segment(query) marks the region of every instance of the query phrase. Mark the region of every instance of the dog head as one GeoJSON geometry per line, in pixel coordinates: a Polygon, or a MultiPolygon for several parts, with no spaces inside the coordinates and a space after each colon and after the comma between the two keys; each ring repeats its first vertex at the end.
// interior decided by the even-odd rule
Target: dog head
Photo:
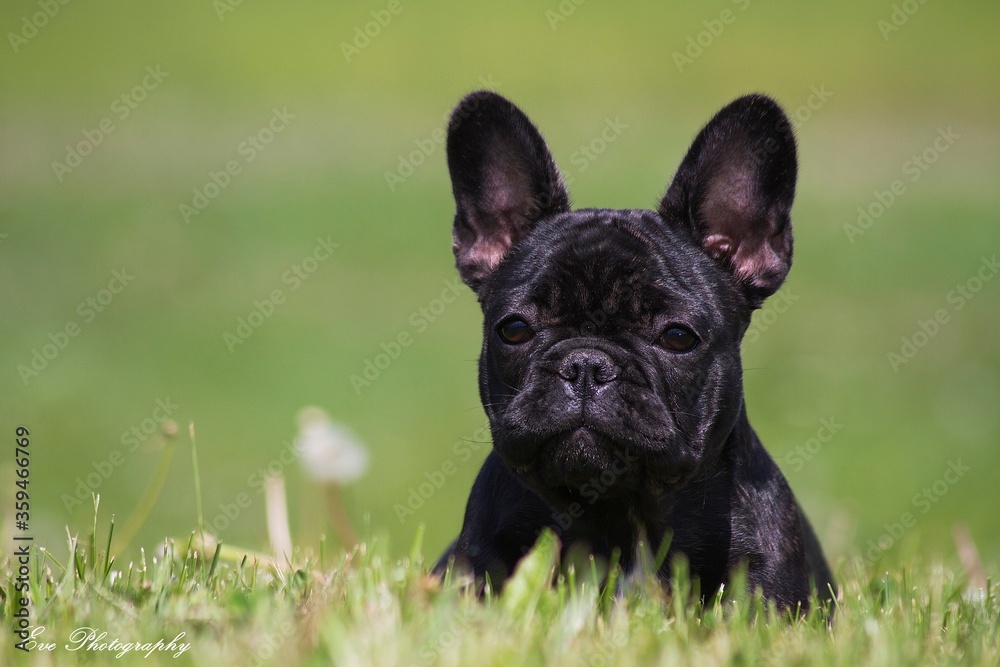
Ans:
{"type": "Polygon", "coordinates": [[[596,479],[615,471],[603,494],[668,493],[710,469],[743,408],[740,343],[753,311],[784,282],[792,259],[791,212],[797,169],[795,144],[788,119],[774,101],[758,94],[739,98],[718,112],[696,137],[656,210],[572,209],[560,173],[539,131],[515,105],[495,93],[479,91],[464,98],[452,114],[446,146],[456,206],[453,247],[460,276],[477,293],[484,315],[484,337],[479,367],[481,398],[491,424],[495,451],[522,482],[554,503],[575,500],[596,479]]]}

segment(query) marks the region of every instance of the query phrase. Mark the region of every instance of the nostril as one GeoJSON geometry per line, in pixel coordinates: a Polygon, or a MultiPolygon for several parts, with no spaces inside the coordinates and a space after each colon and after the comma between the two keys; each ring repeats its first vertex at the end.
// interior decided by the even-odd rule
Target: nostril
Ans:
{"type": "Polygon", "coordinates": [[[568,355],[559,366],[558,374],[560,378],[578,388],[589,386],[595,387],[616,381],[620,370],[610,357],[603,352],[586,350],[576,350],[568,355]]]}
{"type": "Polygon", "coordinates": [[[612,382],[617,379],[618,373],[618,369],[610,363],[597,363],[594,368],[593,377],[596,384],[606,384],[612,382]]]}
{"type": "Polygon", "coordinates": [[[579,376],[579,370],[580,372],[579,362],[567,360],[561,367],[559,371],[560,378],[571,382],[576,380],[579,376]]]}

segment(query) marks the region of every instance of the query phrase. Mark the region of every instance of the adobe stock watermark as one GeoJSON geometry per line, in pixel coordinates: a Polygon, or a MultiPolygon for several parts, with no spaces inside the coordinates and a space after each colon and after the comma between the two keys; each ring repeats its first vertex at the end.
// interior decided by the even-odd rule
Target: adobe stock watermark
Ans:
{"type": "Polygon", "coordinates": [[[452,619],[447,628],[438,633],[434,641],[424,645],[421,649],[419,662],[410,662],[408,667],[416,667],[443,663],[443,659],[450,650],[461,642],[464,634],[470,629],[472,614],[468,607],[461,607],[458,612],[452,619]]]}
{"type": "Polygon", "coordinates": [[[898,350],[887,353],[887,360],[893,372],[898,372],[901,366],[909,363],[941,330],[944,326],[952,320],[952,315],[962,310],[1000,271],[1000,264],[995,253],[990,257],[982,257],[979,267],[967,280],[957,285],[944,296],[947,307],[938,308],[928,319],[919,319],[915,330],[910,335],[901,337],[901,345],[898,350]]]}
{"type": "Polygon", "coordinates": [[[40,30],[44,29],[55,16],[61,11],[62,7],[68,4],[71,0],[38,0],[37,5],[39,10],[22,17],[20,28],[18,32],[8,32],[8,39],[15,54],[19,53],[20,49],[32,39],[37,36],[40,30]]]}
{"type": "Polygon", "coordinates": [[[179,406],[171,401],[170,397],[155,400],[154,406],[148,416],[122,433],[119,440],[121,447],[113,450],[103,460],[91,462],[91,470],[84,476],[78,476],[75,481],[76,485],[73,494],[63,493],[61,498],[67,513],[82,505],[91,505],[92,497],[126,460],[128,455],[133,453],[152,436],[162,431],[166,422],[179,410],[179,406]]]}
{"type": "Polygon", "coordinates": [[[811,119],[814,113],[823,107],[826,103],[834,94],[832,91],[827,90],[826,84],[821,84],[818,86],[810,86],[809,90],[809,94],[803,104],[796,107],[790,111],[790,121],[793,130],[798,131],[807,121],[811,119]]]}
{"type": "Polygon", "coordinates": [[[759,340],[761,334],[767,331],[778,320],[781,315],[785,314],[800,297],[791,293],[790,289],[787,288],[778,292],[765,302],[762,308],[754,313],[751,324],[748,328],[743,339],[744,343],[751,344],[759,340]]]}
{"type": "MultiPolygon", "coordinates": [[[[465,115],[456,115],[452,118],[451,111],[445,112],[443,117],[444,123],[430,131],[426,137],[412,140],[417,147],[408,153],[399,155],[395,171],[386,170],[383,174],[386,183],[389,187],[389,192],[395,192],[397,187],[403,183],[419,169],[427,160],[443,146],[448,137],[448,126],[449,122],[461,123],[472,113],[476,110],[477,105],[470,105],[462,110],[465,115]]],[[[500,83],[493,80],[493,74],[479,77],[480,88],[491,90],[495,90],[500,87],[500,83]]]]}
{"type": "Polygon", "coordinates": [[[972,468],[963,464],[960,459],[947,461],[947,467],[942,476],[913,495],[911,499],[912,510],[903,511],[895,521],[883,523],[884,532],[876,538],[868,540],[864,554],[864,561],[870,566],[875,564],[883,554],[893,548],[909,530],[916,526],[920,517],[927,514],[972,468]]]}
{"type": "MultiPolygon", "coordinates": [[[[784,135],[787,141],[794,143],[794,135],[806,122],[812,118],[814,113],[821,109],[832,96],[833,92],[827,90],[826,85],[821,83],[819,87],[811,86],[808,95],[803,104],[796,107],[791,111],[787,123],[782,121],[773,129],[775,134],[784,135]]],[[[780,149],[783,144],[777,137],[772,135],[767,138],[762,145],[752,156],[755,163],[759,165],[780,149]]]]}
{"type": "Polygon", "coordinates": [[[247,315],[238,317],[235,329],[231,332],[227,331],[222,334],[223,343],[231,354],[244,343],[276,312],[277,308],[285,303],[289,294],[296,292],[323,264],[331,258],[334,252],[340,245],[333,242],[328,234],[326,238],[318,237],[311,253],[282,273],[281,282],[285,287],[273,288],[263,300],[255,300],[252,308],[247,315]]]}
{"type": "Polygon", "coordinates": [[[892,34],[899,31],[909,20],[912,16],[916,14],[922,6],[926,4],[927,0],[906,0],[897,4],[893,4],[891,13],[887,19],[880,19],[876,22],[876,26],[885,41],[888,41],[892,34]]]}
{"type": "Polygon", "coordinates": [[[820,425],[814,436],[808,439],[802,444],[795,447],[783,456],[782,462],[796,471],[802,470],[806,464],[821,452],[825,445],[832,441],[837,434],[843,429],[844,425],[837,422],[835,416],[820,419],[820,425]]]}
{"type": "MultiPolygon", "coordinates": [[[[291,620],[285,620],[262,636],[255,637],[256,645],[252,647],[252,660],[246,664],[250,667],[257,667],[274,664],[275,656],[281,655],[281,648],[291,639],[298,637],[299,625],[291,620]]],[[[311,593],[295,616],[299,619],[310,619],[316,614],[325,612],[332,603],[332,596],[317,589],[311,593]]]]}
{"type": "MultiPolygon", "coordinates": [[[[701,21],[705,29],[692,36],[687,36],[686,45],[684,51],[674,51],[672,55],[673,61],[679,73],[683,73],[686,67],[690,66],[708,50],[723,33],[727,27],[735,22],[739,14],[731,8],[724,8],[717,18],[701,21]]],[[[730,0],[741,13],[751,5],[751,0],[730,0]]]]}
{"type": "Polygon", "coordinates": [[[231,183],[234,177],[242,173],[244,168],[256,159],[275,139],[280,134],[286,130],[296,115],[289,113],[286,107],[280,109],[274,107],[270,118],[263,127],[248,136],[237,144],[236,151],[238,158],[230,159],[218,170],[209,171],[208,179],[199,187],[193,188],[193,196],[190,203],[185,202],[179,203],[179,212],[185,223],[190,224],[194,218],[202,213],[231,183]]]}
{"type": "Polygon", "coordinates": [[[620,120],[620,116],[615,116],[615,119],[605,118],[601,131],[587,143],[581,145],[570,154],[570,164],[576,169],[562,174],[564,182],[568,185],[572,184],[576,175],[582,173],[606,151],[610,145],[616,141],[629,126],[620,120]]]}
{"type": "MultiPolygon", "coordinates": [[[[416,171],[420,167],[445,144],[449,122],[461,123],[472,113],[476,110],[477,105],[470,105],[462,110],[466,115],[456,115],[452,119],[451,112],[444,113],[442,125],[432,130],[426,137],[414,139],[415,149],[399,155],[396,169],[392,171],[386,170],[383,174],[390,191],[394,192],[397,187],[413,175],[416,171]]],[[[479,76],[480,87],[484,89],[494,90],[500,86],[499,82],[494,81],[492,75],[479,76]]]]}
{"type": "Polygon", "coordinates": [[[586,512],[586,505],[592,505],[598,502],[619,480],[626,473],[641,459],[629,451],[616,450],[611,465],[581,485],[578,491],[587,504],[575,501],[566,506],[565,511],[556,510],[552,513],[552,517],[556,524],[563,530],[569,530],[574,522],[584,516],[586,512]]]}
{"type": "Polygon", "coordinates": [[[618,628],[605,639],[596,647],[596,651],[591,653],[587,658],[587,664],[591,667],[610,667],[621,663],[617,653],[628,645],[628,635],[626,629],[618,628]]]}
{"type": "Polygon", "coordinates": [[[545,11],[545,17],[551,30],[555,31],[561,23],[566,22],[586,0],[561,0],[558,4],[555,9],[549,9],[545,11]]]}
{"type": "Polygon", "coordinates": [[[81,301],[76,308],[77,317],[68,321],[61,327],[47,335],[46,340],[41,346],[32,349],[30,359],[27,363],[19,364],[16,370],[25,386],[47,369],[82,331],[82,326],[92,323],[98,316],[108,308],[115,299],[136,278],[125,268],[113,271],[110,279],[105,286],[96,293],[81,301]]]}
{"type": "Polygon", "coordinates": [[[888,210],[900,198],[907,193],[911,184],[916,183],[937,161],[947,151],[962,137],[949,126],[946,128],[938,128],[937,135],[930,146],[903,163],[901,170],[903,177],[894,179],[885,190],[873,192],[874,198],[867,206],[857,207],[858,216],[855,223],[844,223],[843,228],[849,242],[854,243],[856,238],[868,231],[888,210]]]}
{"type": "Polygon", "coordinates": [[[414,343],[415,337],[423,333],[444,313],[447,308],[466,292],[458,276],[444,282],[444,287],[436,298],[411,313],[406,320],[410,328],[402,330],[388,342],[382,341],[379,346],[380,352],[364,360],[361,371],[350,376],[349,381],[355,394],[359,396],[363,390],[377,380],[400,356],[404,350],[414,343]]]}
{"type": "Polygon", "coordinates": [[[402,0],[390,0],[383,9],[369,11],[371,19],[361,25],[355,26],[351,42],[342,41],[339,46],[348,64],[355,58],[375,40],[405,8],[402,0]]]}
{"type": "MultiPolygon", "coordinates": [[[[781,315],[785,314],[800,297],[794,294],[786,287],[765,302],[763,307],[754,313],[752,321],[743,338],[743,343],[752,344],[778,320],[781,315]]],[[[580,327],[580,334],[587,336],[594,335],[601,330],[618,311],[617,308],[600,308],[585,312],[585,318],[580,327]]],[[[618,303],[627,303],[637,296],[642,297],[632,285],[625,285],[618,294],[618,303]]],[[[656,282],[656,278],[649,273],[643,272],[641,279],[635,284],[651,284],[656,282]]],[[[700,378],[693,386],[700,392],[704,378],[700,378]]],[[[680,387],[680,391],[690,392],[691,387],[680,387]]]]}
{"type": "Polygon", "coordinates": [[[435,469],[425,471],[422,482],[408,488],[405,502],[398,502],[392,507],[401,526],[424,507],[425,503],[437,493],[458,471],[461,465],[467,463],[481,451],[492,447],[490,436],[490,425],[488,421],[472,433],[455,441],[451,449],[451,456],[443,461],[435,469]]]}
{"type": "Polygon", "coordinates": [[[169,72],[163,72],[160,65],[145,67],[145,73],[140,82],[127,91],[117,96],[110,104],[111,115],[102,118],[94,128],[87,128],[82,131],[82,139],[75,144],[66,146],[66,153],[63,162],[53,161],[51,165],[56,178],[60,182],[82,164],[83,160],[93,152],[117,127],[116,122],[125,121],[138,106],[169,76],[169,72]]]}
{"type": "Polygon", "coordinates": [[[224,21],[227,15],[233,13],[243,4],[243,0],[213,0],[212,5],[220,21],[224,21]]]}
{"type": "Polygon", "coordinates": [[[253,491],[253,495],[247,491],[241,491],[228,500],[218,504],[218,510],[214,515],[206,519],[206,525],[214,536],[218,537],[236,522],[245,510],[252,506],[256,498],[263,496],[266,490],[268,477],[280,476],[287,467],[294,464],[301,457],[301,449],[294,441],[286,440],[282,442],[280,451],[276,456],[247,476],[246,485],[253,491]]]}

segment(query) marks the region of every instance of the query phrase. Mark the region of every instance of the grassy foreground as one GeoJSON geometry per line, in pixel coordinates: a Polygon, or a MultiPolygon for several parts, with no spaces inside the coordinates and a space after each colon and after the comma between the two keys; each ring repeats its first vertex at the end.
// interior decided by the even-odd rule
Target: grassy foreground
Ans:
{"type": "MultiPolygon", "coordinates": [[[[668,594],[654,584],[617,595],[597,584],[598,572],[563,571],[550,586],[558,548],[553,537],[544,535],[501,595],[478,600],[457,582],[429,578],[419,536],[408,558],[392,560],[385,541],[371,540],[348,554],[314,556],[292,565],[277,566],[261,555],[245,554],[219,546],[199,551],[194,533],[188,540],[166,540],[158,554],[144,553],[138,562],[116,563],[94,542],[69,538],[69,551],[59,555],[35,548],[30,559],[31,626],[36,632],[34,650],[26,654],[14,647],[19,638],[9,629],[19,614],[16,559],[6,556],[0,602],[5,629],[0,639],[0,664],[345,665],[499,665],[768,664],[797,665],[998,664],[999,587],[990,581],[984,589],[970,590],[961,575],[942,566],[919,564],[889,573],[873,573],[857,563],[840,569],[841,592],[832,626],[817,611],[795,621],[780,616],[746,595],[720,596],[704,605],[684,582],[668,594]]],[[[681,567],[676,580],[687,581],[681,567]]]]}

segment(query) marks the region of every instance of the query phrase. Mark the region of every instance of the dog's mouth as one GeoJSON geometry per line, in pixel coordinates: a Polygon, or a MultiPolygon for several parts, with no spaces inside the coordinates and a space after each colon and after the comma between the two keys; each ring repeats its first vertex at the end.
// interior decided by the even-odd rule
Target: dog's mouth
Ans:
{"type": "Polygon", "coordinates": [[[639,437],[634,440],[621,433],[611,433],[599,423],[581,420],[557,430],[501,434],[494,444],[497,452],[509,468],[524,484],[555,504],[571,506],[575,502],[586,508],[602,501],[626,497],[657,497],[683,486],[696,473],[697,461],[686,449],[671,441],[662,441],[653,446],[639,437]]]}
{"type": "Polygon", "coordinates": [[[622,494],[634,486],[640,472],[639,467],[640,458],[634,446],[616,441],[596,427],[588,425],[580,425],[573,428],[545,437],[533,445],[516,447],[524,456],[512,460],[510,456],[504,456],[508,464],[517,475],[533,486],[548,489],[567,489],[574,492],[597,496],[613,496],[622,494]]]}

